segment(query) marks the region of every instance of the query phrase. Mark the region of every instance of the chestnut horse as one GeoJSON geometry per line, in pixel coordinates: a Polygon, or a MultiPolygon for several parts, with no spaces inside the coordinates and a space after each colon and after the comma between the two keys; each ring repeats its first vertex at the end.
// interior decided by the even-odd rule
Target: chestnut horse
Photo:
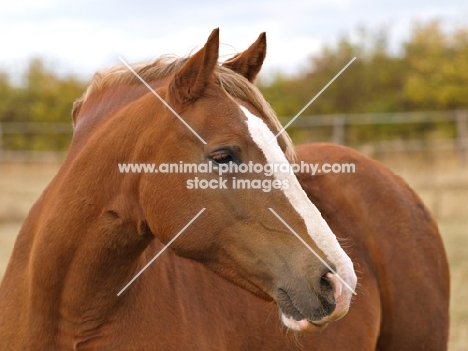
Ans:
{"type": "MultiPolygon", "coordinates": [[[[74,105],[73,116],[75,130],[67,159],[30,212],[18,236],[10,262],[0,288],[0,350],[424,350],[445,350],[448,331],[448,271],[446,258],[436,224],[420,200],[403,181],[382,166],[349,149],[331,145],[307,145],[294,150],[286,133],[269,143],[282,127],[273,112],[253,84],[265,58],[266,42],[264,33],[249,49],[221,65],[217,65],[219,40],[215,29],[201,50],[188,59],[163,59],[133,68],[164,101],[160,100],[126,68],[121,65],[96,76],[84,96],[74,105]],[[355,162],[356,174],[310,175],[285,173],[273,175],[278,180],[287,182],[288,186],[269,191],[242,189],[187,189],[187,183],[195,174],[120,173],[118,163],[180,163],[226,165],[287,163],[295,158],[311,163],[355,162]],[[148,267],[132,284],[126,285],[143,267],[148,267]],[[152,259],[170,242],[171,246],[152,263],[152,259]],[[267,210],[271,207],[284,223],[267,210]],[[357,287],[354,266],[360,279],[357,287]],[[347,254],[335,238],[339,237],[347,254]],[[350,303],[354,288],[357,295],[350,303]],[[321,331],[306,334],[299,331],[321,331]]],[[[268,180],[265,174],[227,173],[225,179],[268,180]]],[[[197,174],[207,180],[218,180],[217,172],[197,174]]]]}

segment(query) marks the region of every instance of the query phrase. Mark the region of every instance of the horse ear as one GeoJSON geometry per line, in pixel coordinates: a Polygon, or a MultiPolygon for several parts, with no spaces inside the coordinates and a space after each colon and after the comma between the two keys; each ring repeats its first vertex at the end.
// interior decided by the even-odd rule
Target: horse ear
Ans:
{"type": "Polygon", "coordinates": [[[169,91],[176,103],[181,104],[195,100],[202,96],[208,83],[213,82],[214,71],[218,62],[219,52],[219,29],[215,28],[212,32],[203,48],[193,55],[175,75],[169,85],[169,91]]]}
{"type": "Polygon", "coordinates": [[[256,77],[260,70],[264,61],[266,54],[266,34],[264,31],[253,44],[245,51],[235,56],[231,59],[222,64],[223,66],[229,68],[235,72],[240,74],[246,78],[251,82],[254,82],[256,77]]]}

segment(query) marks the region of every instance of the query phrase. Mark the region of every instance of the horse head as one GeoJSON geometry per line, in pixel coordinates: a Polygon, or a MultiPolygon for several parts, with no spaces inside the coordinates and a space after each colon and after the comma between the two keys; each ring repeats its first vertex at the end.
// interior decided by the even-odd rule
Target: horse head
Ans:
{"type": "MultiPolygon", "coordinates": [[[[225,172],[221,180],[218,172],[197,174],[198,178],[219,186],[187,190],[187,174],[170,174],[160,177],[150,174],[143,175],[140,187],[140,197],[149,224],[153,232],[166,244],[179,227],[183,227],[193,213],[203,207],[207,210],[171,247],[178,254],[201,262],[221,276],[263,298],[275,300],[281,310],[283,323],[294,330],[313,329],[343,316],[347,311],[356,281],[352,263],[338,243],[335,236],[301,187],[295,175],[287,172],[275,172],[271,180],[278,186],[271,189],[240,189],[234,185],[240,180],[249,185],[256,180],[261,185],[269,178],[263,173],[225,172]],[[273,215],[269,208],[275,210],[281,217],[323,260],[318,259],[292,232],[273,215]]],[[[231,96],[220,81],[223,75],[215,73],[221,69],[218,65],[218,30],[214,30],[203,48],[191,57],[158,93],[204,139],[205,145],[184,125],[176,120],[172,112],[163,106],[151,95],[140,109],[149,112],[160,110],[158,119],[166,121],[163,127],[156,128],[151,138],[158,141],[154,147],[164,150],[163,162],[181,162],[190,164],[211,163],[219,168],[228,169],[228,165],[289,164],[286,154],[287,138],[280,139],[283,146],[275,138],[279,128],[250,102],[231,96]]],[[[260,70],[266,51],[266,38],[263,33],[249,49],[225,63],[223,67],[238,73],[239,86],[250,84],[260,70]]],[[[161,157],[151,157],[150,148],[144,162],[161,162],[161,157]]]]}
{"type": "MultiPolygon", "coordinates": [[[[266,300],[274,300],[280,308],[283,323],[294,331],[315,330],[345,315],[349,307],[356,279],[351,260],[340,246],[334,234],[301,187],[293,172],[273,172],[239,171],[250,165],[256,170],[267,165],[289,165],[295,153],[287,133],[279,134],[281,126],[275,114],[252,82],[260,71],[266,52],[266,37],[264,32],[249,49],[235,56],[222,65],[218,64],[219,34],[217,29],[212,32],[203,48],[187,59],[179,59],[170,73],[155,80],[144,66],[138,70],[161,99],[150,92],[137,94],[138,98],[121,90],[114,105],[125,105],[103,126],[109,130],[94,138],[102,144],[107,140],[120,154],[112,159],[128,163],[194,165],[198,167],[195,172],[119,174],[114,176],[134,199],[140,217],[139,232],[147,233],[146,227],[158,241],[166,244],[203,208],[207,209],[170,246],[177,255],[200,262],[220,276],[266,300]],[[201,172],[200,165],[210,166],[209,172],[201,172]]],[[[83,111],[91,111],[85,100],[76,111],[77,134],[87,129],[83,111]]],[[[91,93],[103,100],[106,96],[95,91],[91,93]]],[[[133,91],[146,88],[133,83],[133,91]]]]}

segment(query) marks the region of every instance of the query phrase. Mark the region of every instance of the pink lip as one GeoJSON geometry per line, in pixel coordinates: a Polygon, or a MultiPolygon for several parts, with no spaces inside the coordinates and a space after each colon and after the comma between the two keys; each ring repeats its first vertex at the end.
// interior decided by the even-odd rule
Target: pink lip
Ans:
{"type": "Polygon", "coordinates": [[[306,319],[305,319],[298,321],[294,320],[292,317],[288,318],[284,315],[282,315],[282,320],[285,326],[286,326],[290,329],[300,332],[315,332],[323,330],[328,325],[328,321],[322,324],[320,321],[316,322],[312,322],[306,319]]]}

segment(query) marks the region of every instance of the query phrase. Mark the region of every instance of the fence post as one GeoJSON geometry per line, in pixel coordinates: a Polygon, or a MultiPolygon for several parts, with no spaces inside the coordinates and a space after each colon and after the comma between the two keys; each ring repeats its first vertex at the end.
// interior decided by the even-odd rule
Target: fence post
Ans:
{"type": "Polygon", "coordinates": [[[3,135],[2,124],[0,121],[0,163],[2,163],[3,159],[3,135]]]}
{"type": "Polygon", "coordinates": [[[333,119],[333,143],[341,145],[345,145],[345,117],[342,115],[335,115],[333,119]]]}
{"type": "Polygon", "coordinates": [[[468,119],[467,110],[457,110],[455,113],[457,137],[457,145],[460,163],[462,166],[466,166],[468,159],[468,119]]]}

